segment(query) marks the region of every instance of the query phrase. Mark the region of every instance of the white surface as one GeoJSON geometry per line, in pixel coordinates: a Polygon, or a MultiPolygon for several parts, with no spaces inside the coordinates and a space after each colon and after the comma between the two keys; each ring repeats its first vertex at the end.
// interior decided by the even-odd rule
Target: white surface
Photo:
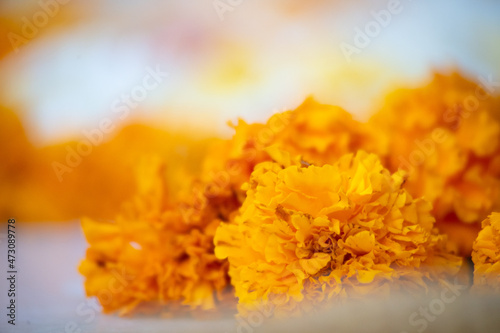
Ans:
{"type": "MultiPolygon", "coordinates": [[[[86,244],[77,222],[59,223],[25,223],[17,220],[17,254],[18,272],[17,324],[14,328],[6,323],[5,309],[7,300],[5,279],[3,275],[6,271],[5,238],[1,238],[0,265],[2,276],[0,287],[0,305],[1,313],[0,332],[31,332],[35,333],[90,332],[212,332],[216,333],[289,332],[418,332],[418,326],[410,326],[409,321],[410,315],[422,306],[428,306],[434,300],[395,299],[391,301],[368,300],[364,302],[338,306],[326,313],[282,321],[273,321],[263,316],[254,318],[254,327],[246,323],[237,322],[228,315],[225,319],[205,320],[201,321],[190,318],[180,318],[164,319],[152,317],[131,319],[101,314],[93,311],[91,306],[95,302],[84,297],[83,278],[77,272],[78,263],[84,255],[86,244]],[[82,316],[77,314],[77,308],[83,306],[87,314],[82,316]],[[64,328],[72,323],[76,326],[73,330],[64,328]],[[88,310],[96,316],[88,315],[88,310]]],[[[443,313],[438,315],[433,322],[429,322],[424,332],[500,332],[500,297],[482,298],[473,297],[464,292],[454,302],[447,304],[443,313]]],[[[6,229],[6,224],[1,223],[2,231],[6,229]]]]}

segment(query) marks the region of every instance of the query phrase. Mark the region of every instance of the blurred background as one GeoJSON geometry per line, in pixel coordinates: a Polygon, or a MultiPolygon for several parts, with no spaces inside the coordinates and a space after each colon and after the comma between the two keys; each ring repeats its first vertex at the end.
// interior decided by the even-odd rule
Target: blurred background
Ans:
{"type": "Polygon", "coordinates": [[[378,13],[387,12],[390,1],[277,0],[273,1],[215,0],[188,1],[36,0],[3,0],[0,5],[1,29],[0,97],[3,105],[19,112],[31,142],[38,146],[79,137],[82,131],[93,127],[104,117],[113,115],[113,102],[142,82],[148,68],[160,68],[167,76],[133,108],[126,119],[117,121],[117,129],[132,121],[140,121],[173,128],[188,126],[227,135],[231,133],[225,122],[241,117],[249,121],[264,120],[274,112],[295,107],[311,94],[322,102],[341,105],[354,114],[364,115],[384,92],[402,84],[416,85],[429,78],[431,71],[459,69],[474,78],[478,75],[499,74],[500,3],[496,1],[425,1],[401,0],[390,18],[380,17],[379,30],[372,24],[378,13]],[[357,29],[372,33],[368,43],[356,43],[357,29]],[[359,50],[347,58],[342,47],[344,42],[359,50]]]}
{"type": "MultiPolygon", "coordinates": [[[[4,221],[13,216],[19,224],[20,306],[20,332],[63,332],[68,321],[74,317],[82,332],[108,331],[110,321],[123,332],[131,327],[115,318],[102,317],[85,324],[74,310],[85,301],[81,278],[76,271],[77,262],[83,257],[86,245],[76,219],[85,214],[110,218],[121,203],[133,193],[132,164],[140,155],[153,151],[183,159],[192,159],[192,140],[204,140],[211,137],[230,137],[232,130],[226,123],[242,118],[248,121],[263,121],[276,112],[295,108],[310,94],[323,103],[340,105],[360,119],[365,119],[382,101],[386,93],[399,86],[417,86],[428,81],[434,71],[446,72],[459,71],[476,82],[481,77],[500,78],[500,2],[492,0],[345,1],[331,0],[201,0],[197,1],[121,0],[1,0],[0,8],[0,152],[2,159],[0,201],[2,224],[2,254],[5,246],[4,221]],[[71,152],[94,150],[80,161],[71,152]],[[91,141],[91,147],[78,146],[83,140],[91,141]],[[23,224],[29,221],[47,222],[39,225],[23,224]],[[63,227],[53,221],[69,221],[63,227]],[[75,203],[77,193],[82,198],[75,203]]],[[[172,324],[194,331],[200,328],[182,320],[172,324]]],[[[159,330],[165,324],[158,322],[152,326],[159,330]]],[[[214,331],[221,327],[212,322],[214,331]]],[[[226,320],[225,328],[233,328],[226,320]]]]}

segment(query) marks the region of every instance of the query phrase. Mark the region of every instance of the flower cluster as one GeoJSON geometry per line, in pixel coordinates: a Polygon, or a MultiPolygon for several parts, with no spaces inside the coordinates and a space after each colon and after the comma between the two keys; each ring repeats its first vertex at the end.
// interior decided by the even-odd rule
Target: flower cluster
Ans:
{"type": "MultiPolygon", "coordinates": [[[[210,145],[191,142],[196,156],[179,159],[174,146],[138,168],[136,196],[108,222],[94,217],[83,220],[83,229],[90,246],[80,268],[88,295],[97,296],[107,313],[119,310],[123,313],[155,309],[215,309],[217,304],[231,304],[233,287],[241,316],[264,304],[271,306],[275,315],[285,316],[303,313],[334,300],[397,293],[420,294],[430,292],[432,284],[445,284],[467,268],[461,258],[470,256],[481,219],[500,207],[500,115],[497,111],[500,99],[458,75],[436,75],[432,83],[422,88],[397,91],[389,96],[383,108],[366,123],[361,122],[339,107],[324,105],[309,98],[295,110],[276,114],[265,123],[248,124],[242,120],[232,126],[236,132],[230,140],[214,140],[210,145]]],[[[478,278],[478,274],[493,272],[492,241],[498,232],[491,216],[475,244],[476,284],[491,284],[494,278],[478,278]]]]}
{"type": "Polygon", "coordinates": [[[474,287],[477,291],[490,293],[491,291],[500,292],[500,213],[492,213],[489,217],[482,222],[482,228],[473,246],[472,259],[474,263],[474,287]]]}
{"type": "Polygon", "coordinates": [[[278,147],[301,155],[314,163],[325,164],[372,141],[366,131],[345,111],[339,108],[320,104],[308,98],[297,110],[274,115],[266,124],[248,124],[241,120],[234,126],[235,134],[231,140],[215,142],[208,150],[200,173],[192,177],[177,174],[179,168],[166,172],[160,162],[139,168],[137,196],[111,223],[93,219],[84,219],[83,228],[90,245],[86,258],[80,266],[81,273],[87,278],[85,284],[88,295],[98,297],[106,312],[121,310],[122,315],[128,313],[133,309],[148,308],[168,303],[177,308],[177,304],[189,305],[193,308],[212,309],[214,305],[213,292],[221,293],[227,284],[227,261],[216,259],[214,253],[213,236],[219,223],[231,221],[246,198],[246,190],[241,188],[249,179],[256,165],[280,156],[278,147]],[[134,277],[119,294],[108,300],[106,285],[113,283],[117,271],[122,270],[134,277]],[[139,261],[139,256],[147,256],[143,261],[139,261]],[[177,189],[172,196],[172,188],[177,189]],[[330,135],[337,132],[338,137],[330,135]]]}
{"type": "Polygon", "coordinates": [[[457,275],[462,259],[445,251],[445,239],[433,228],[434,218],[430,215],[431,205],[423,199],[415,199],[403,188],[404,176],[400,173],[390,174],[382,165],[377,156],[360,151],[356,154],[343,155],[335,164],[319,166],[294,162],[290,157],[274,162],[265,162],[257,165],[247,184],[247,198],[233,222],[220,224],[215,237],[215,255],[221,259],[228,259],[230,266],[229,274],[240,304],[240,311],[243,315],[262,302],[270,302],[277,316],[306,312],[329,299],[361,296],[370,293],[387,293],[395,290],[416,293],[426,290],[428,281],[438,282],[457,275]]]}

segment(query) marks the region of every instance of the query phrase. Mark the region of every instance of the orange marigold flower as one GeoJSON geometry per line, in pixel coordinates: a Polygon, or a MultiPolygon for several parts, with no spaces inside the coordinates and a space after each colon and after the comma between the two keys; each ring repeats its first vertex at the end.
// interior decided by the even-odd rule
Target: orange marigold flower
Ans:
{"type": "Polygon", "coordinates": [[[315,166],[282,152],[273,151],[279,162],[264,162],[257,165],[246,186],[247,196],[238,214],[231,222],[220,224],[215,236],[215,254],[220,259],[228,259],[230,266],[229,273],[238,298],[240,314],[245,315],[261,303],[274,309],[275,316],[284,316],[310,310],[329,299],[339,299],[377,293],[386,294],[390,291],[402,291],[416,293],[427,290],[429,281],[440,282],[457,274],[461,266],[461,259],[444,251],[446,239],[433,228],[434,218],[430,215],[431,205],[423,199],[415,199],[403,188],[404,178],[402,172],[391,175],[382,165],[377,156],[362,151],[345,155],[332,165],[315,166]]]}
{"type": "MultiPolygon", "coordinates": [[[[479,223],[491,211],[500,209],[500,119],[498,111],[499,99],[481,86],[464,78],[457,73],[448,76],[436,74],[432,82],[426,86],[414,89],[401,89],[389,95],[383,108],[370,120],[370,124],[380,130],[379,153],[384,159],[384,163],[392,172],[402,169],[409,170],[408,191],[416,196],[423,196],[433,203],[434,213],[439,223],[444,221],[449,222],[479,223]]],[[[456,246],[464,249],[463,254],[470,254],[471,244],[465,244],[460,240],[468,238],[460,236],[456,238],[456,246]]],[[[474,238],[475,228],[471,228],[470,231],[474,238]]]]}
{"type": "Polygon", "coordinates": [[[500,213],[495,212],[482,222],[482,228],[473,246],[472,259],[474,263],[474,290],[481,292],[492,292],[490,291],[500,292],[500,213]]]}
{"type": "Polygon", "coordinates": [[[296,109],[282,116],[282,122],[274,116],[270,119],[267,125],[275,135],[270,135],[269,146],[274,146],[291,154],[300,156],[311,164],[319,165],[335,163],[342,155],[354,152],[360,149],[370,152],[378,151],[378,138],[373,128],[364,123],[355,120],[350,113],[339,107],[317,103],[313,98],[308,98],[296,109]]]}
{"type": "MultiPolygon", "coordinates": [[[[181,196],[175,193],[167,186],[165,165],[157,161],[148,161],[139,168],[138,187],[139,193],[112,222],[107,222],[85,219],[82,224],[85,235],[90,245],[87,251],[85,260],[81,264],[79,270],[86,277],[85,285],[87,296],[97,296],[105,312],[121,310],[120,314],[127,314],[134,310],[160,310],[164,304],[170,305],[170,310],[181,308],[186,305],[193,309],[213,310],[217,301],[223,299],[223,292],[228,284],[227,263],[216,258],[213,252],[213,238],[218,222],[215,211],[203,200],[195,210],[194,198],[190,195],[181,196]]],[[[197,182],[186,181],[185,187],[198,188],[197,182]]]]}

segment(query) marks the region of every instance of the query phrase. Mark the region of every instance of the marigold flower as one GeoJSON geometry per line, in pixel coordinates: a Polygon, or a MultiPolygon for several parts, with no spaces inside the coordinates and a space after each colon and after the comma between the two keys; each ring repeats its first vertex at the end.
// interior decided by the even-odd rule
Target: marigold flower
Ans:
{"type": "MultiPolygon", "coordinates": [[[[227,270],[227,263],[216,258],[213,252],[213,238],[218,222],[210,205],[203,201],[204,209],[193,209],[194,204],[187,194],[183,196],[173,192],[166,182],[166,167],[162,162],[152,160],[139,167],[138,182],[139,192],[133,201],[128,203],[114,221],[108,222],[84,219],[82,223],[83,230],[90,245],[85,259],[80,266],[80,272],[86,277],[85,286],[88,296],[97,296],[105,312],[120,310],[120,314],[127,314],[134,310],[161,310],[164,305],[168,304],[170,310],[183,309],[182,304],[194,309],[210,310],[215,308],[215,303],[223,299],[223,292],[228,283],[227,270]]],[[[197,188],[196,182],[187,181],[185,187],[197,188]]]]}
{"type": "Polygon", "coordinates": [[[431,205],[423,199],[415,199],[403,188],[404,176],[399,172],[392,175],[383,167],[377,156],[360,151],[356,156],[349,154],[342,156],[336,164],[319,166],[302,163],[285,152],[281,152],[279,162],[264,162],[256,166],[246,186],[247,196],[237,216],[230,223],[221,223],[215,235],[215,253],[218,259],[228,259],[230,266],[229,273],[238,298],[240,314],[245,315],[261,303],[274,309],[275,316],[284,316],[308,311],[328,300],[400,290],[415,293],[427,290],[427,281],[441,282],[458,273],[462,259],[445,251],[446,238],[433,229],[434,218],[430,215],[431,205]]]}
{"type": "MultiPolygon", "coordinates": [[[[368,122],[380,130],[381,135],[378,153],[384,158],[384,165],[393,172],[399,169],[404,169],[409,172],[407,188],[409,192],[416,196],[423,196],[433,203],[434,213],[439,223],[449,222],[479,223],[491,211],[500,209],[500,118],[498,112],[498,98],[490,95],[484,88],[456,74],[447,76],[436,74],[432,82],[426,86],[414,89],[401,89],[389,95],[383,108],[368,122]]],[[[463,255],[471,253],[471,244],[465,244],[459,239],[466,238],[459,235],[456,246],[464,249],[463,255]]],[[[469,231],[474,235],[475,227],[469,231]]]]}
{"type": "Polygon", "coordinates": [[[355,152],[360,149],[370,152],[378,151],[378,137],[373,128],[364,123],[355,120],[350,113],[339,107],[319,103],[310,97],[305,100],[298,108],[283,115],[281,121],[274,116],[270,118],[267,125],[274,133],[269,141],[269,146],[274,146],[293,155],[300,156],[309,163],[316,165],[331,164],[336,162],[344,154],[355,152]]]}
{"type": "Polygon", "coordinates": [[[473,246],[472,259],[474,263],[474,290],[481,292],[492,292],[490,291],[500,292],[500,213],[495,212],[482,222],[482,228],[473,246]]]}

